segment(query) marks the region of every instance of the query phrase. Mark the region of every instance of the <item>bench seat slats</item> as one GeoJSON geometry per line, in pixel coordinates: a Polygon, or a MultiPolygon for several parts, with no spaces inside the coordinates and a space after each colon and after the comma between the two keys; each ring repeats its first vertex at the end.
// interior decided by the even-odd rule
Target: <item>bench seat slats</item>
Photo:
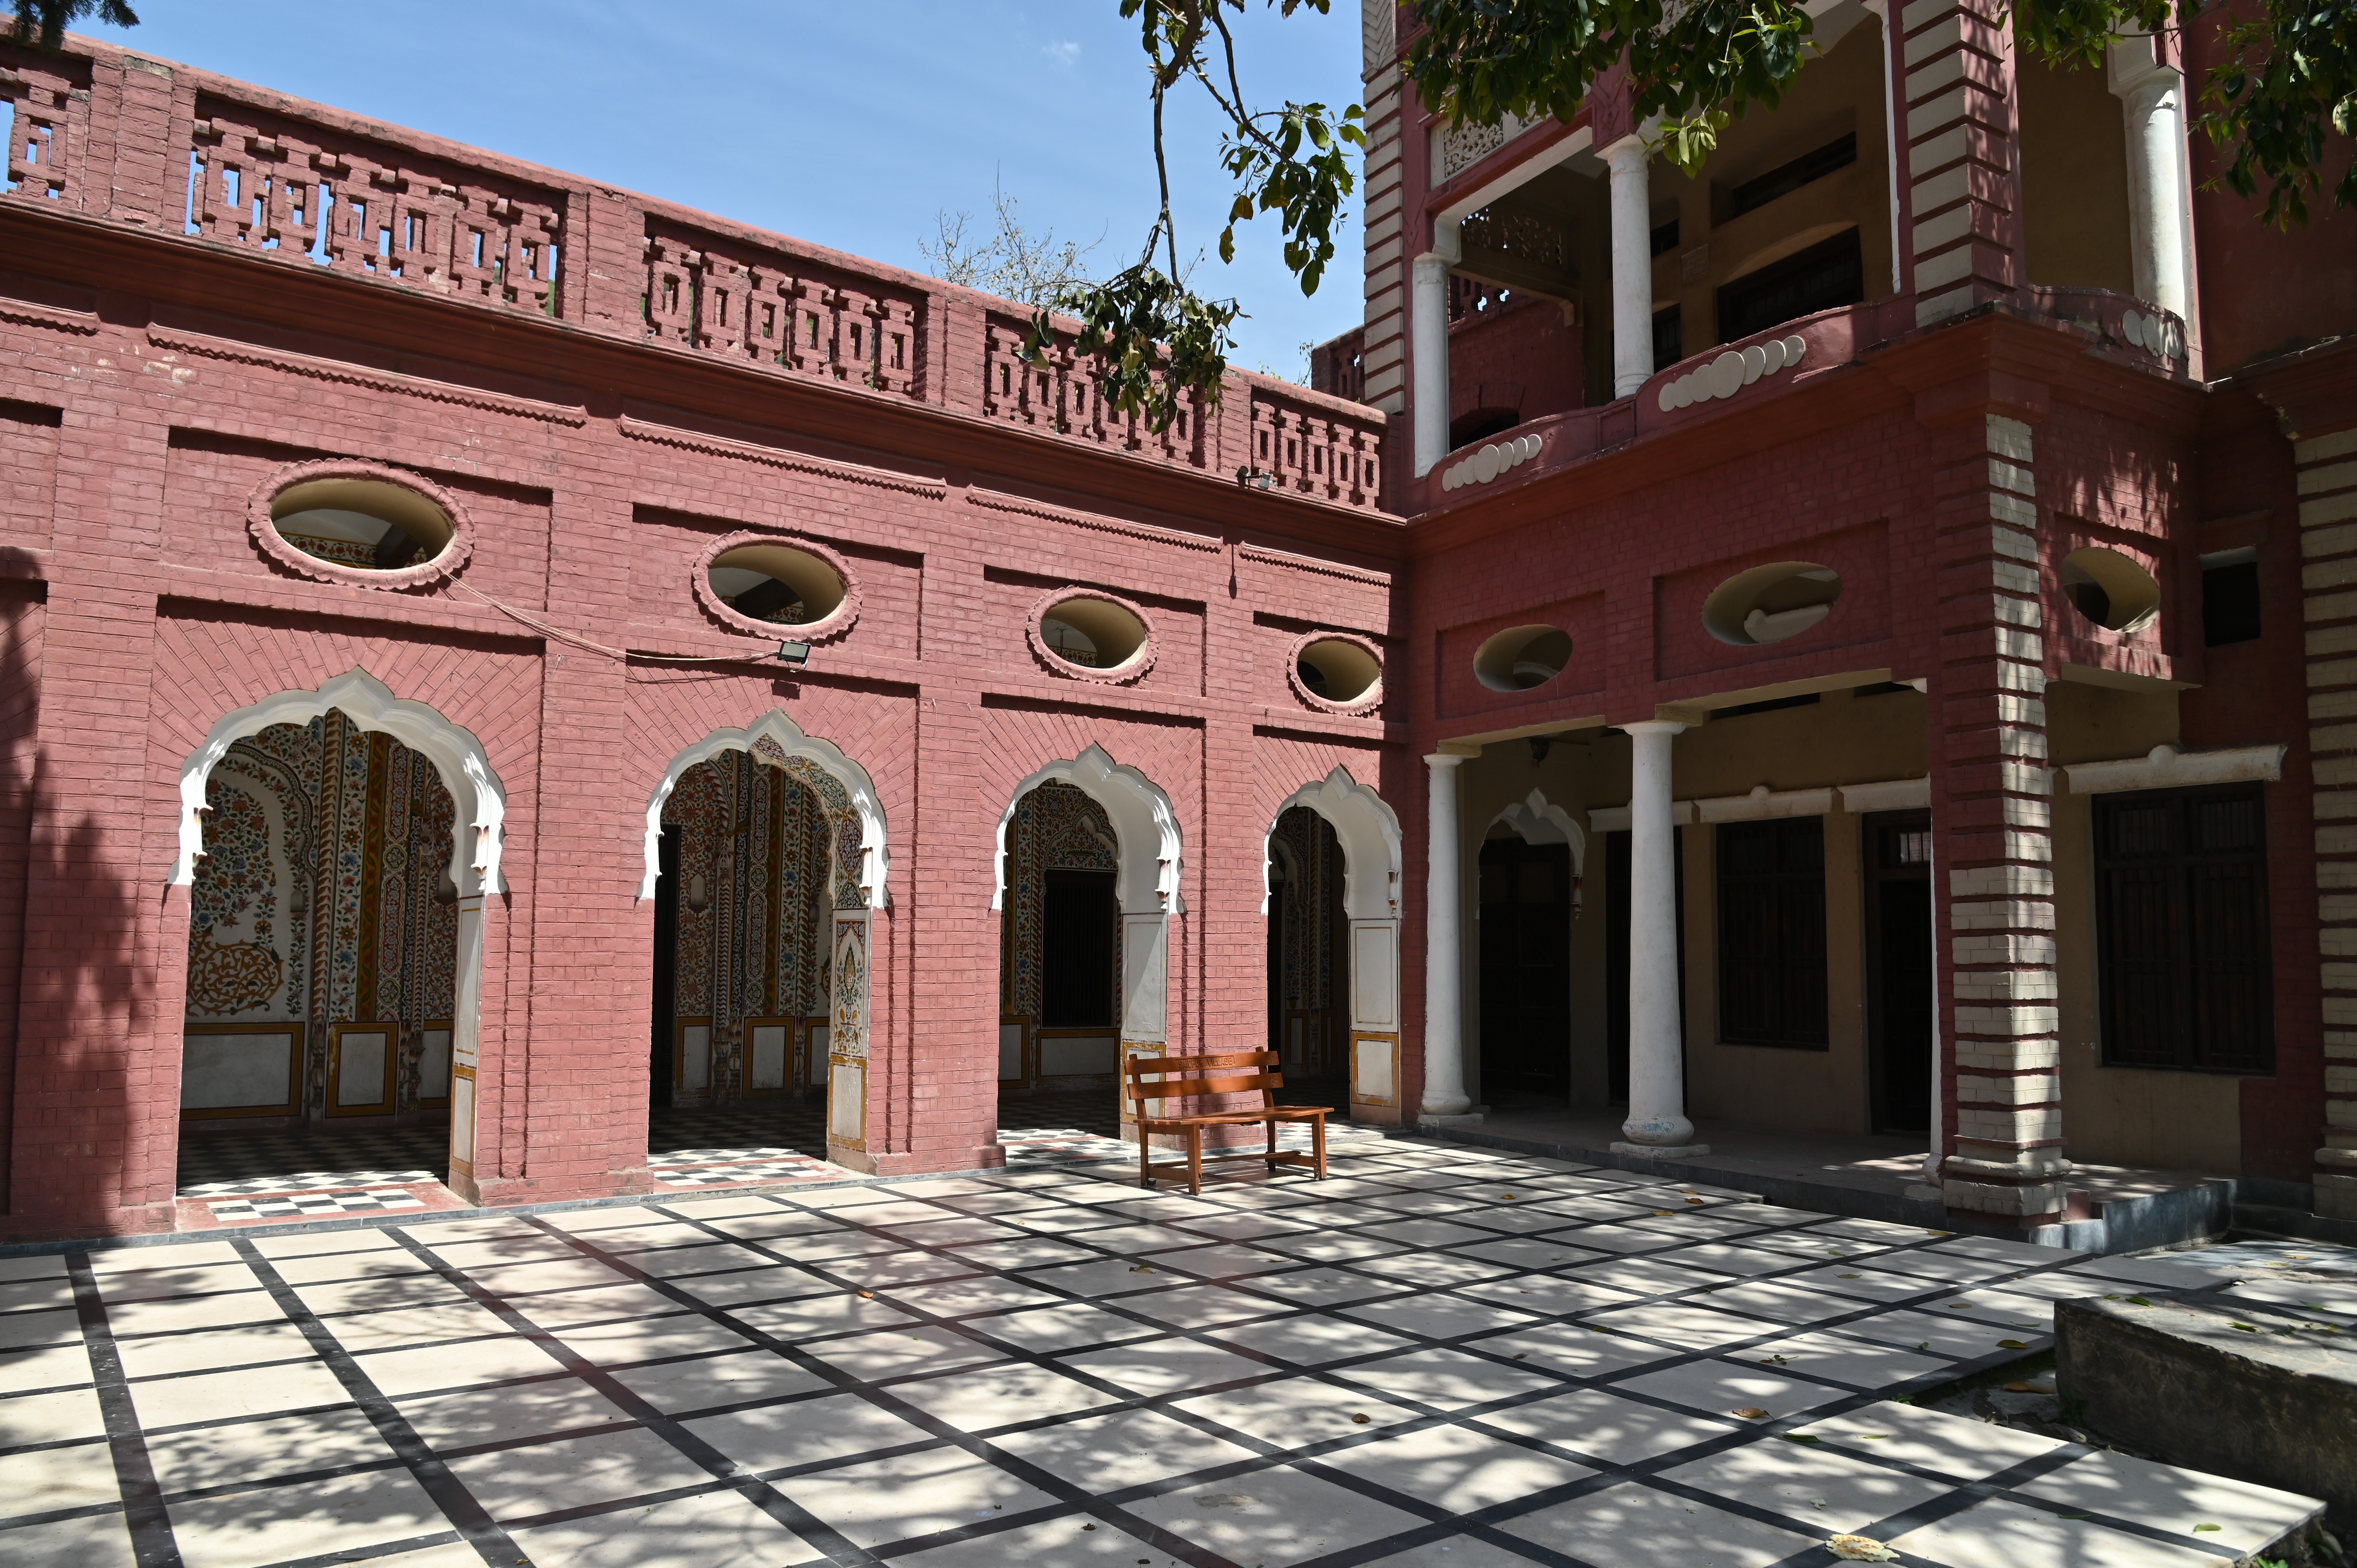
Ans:
{"type": "Polygon", "coordinates": [[[1283,1086],[1278,1052],[1265,1051],[1130,1058],[1123,1064],[1124,1085],[1139,1131],[1141,1183],[1150,1190],[1157,1178],[1188,1179],[1192,1192],[1200,1193],[1203,1129],[1209,1126],[1262,1123],[1267,1127],[1266,1150],[1211,1156],[1214,1161],[1263,1160],[1272,1171],[1281,1165],[1310,1165],[1318,1180],[1326,1178],[1326,1117],[1333,1112],[1329,1107],[1278,1106],[1275,1092],[1283,1086]],[[1262,1107],[1169,1114],[1171,1103],[1257,1090],[1263,1098],[1262,1107]],[[1184,1166],[1153,1163],[1150,1140],[1157,1133],[1184,1133],[1189,1159],[1184,1166]],[[1308,1155],[1275,1148],[1278,1125],[1305,1123],[1312,1128],[1313,1151],[1308,1155]],[[1157,1102],[1164,1113],[1149,1115],[1147,1103],[1157,1102]]]}

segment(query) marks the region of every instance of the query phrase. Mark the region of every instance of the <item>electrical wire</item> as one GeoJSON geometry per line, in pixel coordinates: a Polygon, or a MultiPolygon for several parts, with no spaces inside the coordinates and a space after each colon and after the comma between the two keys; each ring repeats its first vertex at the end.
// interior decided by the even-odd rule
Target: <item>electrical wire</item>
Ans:
{"type": "Polygon", "coordinates": [[[647,652],[633,652],[602,644],[556,627],[477,589],[465,582],[453,580],[449,586],[530,628],[555,640],[620,661],[650,660],[676,664],[724,664],[747,662],[776,658],[776,654],[749,652],[722,656],[690,656],[647,652]]]}

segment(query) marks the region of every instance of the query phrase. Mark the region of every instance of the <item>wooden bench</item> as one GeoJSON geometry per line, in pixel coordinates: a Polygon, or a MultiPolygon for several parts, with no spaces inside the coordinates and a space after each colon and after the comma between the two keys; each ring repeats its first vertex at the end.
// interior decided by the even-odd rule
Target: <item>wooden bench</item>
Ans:
{"type": "Polygon", "coordinates": [[[1275,1051],[1132,1058],[1124,1066],[1125,1089],[1133,1105],[1139,1135],[1141,1181],[1149,1190],[1157,1176],[1189,1180],[1190,1192],[1200,1194],[1203,1162],[1202,1137],[1205,1127],[1260,1122],[1267,1127],[1267,1150],[1213,1156],[1213,1161],[1264,1160],[1272,1172],[1281,1165],[1312,1165],[1317,1180],[1327,1176],[1325,1107],[1278,1106],[1274,1091],[1284,1085],[1275,1051]],[[1258,1090],[1264,1100],[1261,1108],[1171,1114],[1172,1102],[1258,1090]],[[1152,1162],[1150,1140],[1157,1133],[1183,1133],[1187,1140],[1188,1164],[1157,1165],[1152,1162]],[[1307,1122],[1312,1127],[1313,1153],[1280,1152],[1275,1145],[1279,1124],[1307,1122]],[[1160,1101],[1164,1114],[1149,1115],[1148,1102],[1160,1101]]]}

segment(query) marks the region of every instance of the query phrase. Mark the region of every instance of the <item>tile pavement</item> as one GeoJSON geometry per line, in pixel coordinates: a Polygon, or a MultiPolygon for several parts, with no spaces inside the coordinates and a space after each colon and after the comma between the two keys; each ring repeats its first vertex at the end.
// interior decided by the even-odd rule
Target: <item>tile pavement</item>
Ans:
{"type": "Polygon", "coordinates": [[[1394,1139],[1354,1145],[1326,1183],[1244,1173],[1188,1197],[1108,1165],[678,1197],[520,1215],[425,1218],[0,1260],[0,1559],[18,1568],[178,1563],[197,1568],[366,1562],[403,1567],[845,1563],[1448,1568],[1754,1568],[1827,1563],[1834,1531],[1889,1540],[1918,1568],[2225,1567],[2306,1518],[2308,1501],[1889,1402],[2041,1346],[2055,1297],[2218,1274],[1815,1215],[1618,1172],[1394,1139]]]}

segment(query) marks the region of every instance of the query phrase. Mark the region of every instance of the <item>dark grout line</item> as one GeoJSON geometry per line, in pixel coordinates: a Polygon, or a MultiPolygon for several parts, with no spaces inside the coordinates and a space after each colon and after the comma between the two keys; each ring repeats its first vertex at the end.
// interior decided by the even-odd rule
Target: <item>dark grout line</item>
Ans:
{"type": "Polygon", "coordinates": [[[231,1243],[311,1345],[321,1360],[374,1426],[381,1438],[455,1528],[489,1563],[522,1561],[522,1555],[508,1534],[420,1437],[396,1406],[370,1380],[328,1326],[308,1310],[266,1257],[242,1236],[231,1243]]]}
{"type": "Polygon", "coordinates": [[[67,1267],[120,1491],[124,1514],[138,1568],[181,1568],[182,1559],[161,1495],[117,1350],[111,1335],[106,1308],[86,1253],[68,1252],[67,1267]]]}

